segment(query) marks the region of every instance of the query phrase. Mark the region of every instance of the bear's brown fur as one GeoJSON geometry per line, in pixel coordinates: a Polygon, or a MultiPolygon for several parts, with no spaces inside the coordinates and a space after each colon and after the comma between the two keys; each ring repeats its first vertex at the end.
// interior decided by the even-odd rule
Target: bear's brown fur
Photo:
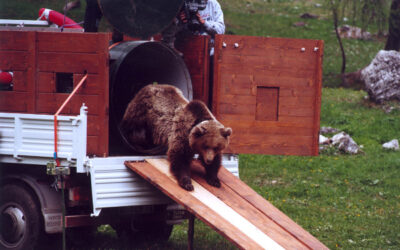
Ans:
{"type": "Polygon", "coordinates": [[[139,91],[129,104],[125,112],[121,125],[122,130],[139,151],[145,151],[152,147],[156,148],[157,153],[167,152],[168,159],[170,162],[170,168],[172,172],[176,177],[180,186],[189,191],[193,190],[190,175],[190,165],[194,155],[199,153],[199,158],[206,171],[206,179],[209,184],[220,188],[220,182],[217,176],[221,163],[221,151],[227,147],[232,130],[230,128],[226,128],[219,122],[215,118],[203,102],[195,100],[191,101],[186,100],[181,91],[175,87],[170,85],[148,85],[139,91]]]}

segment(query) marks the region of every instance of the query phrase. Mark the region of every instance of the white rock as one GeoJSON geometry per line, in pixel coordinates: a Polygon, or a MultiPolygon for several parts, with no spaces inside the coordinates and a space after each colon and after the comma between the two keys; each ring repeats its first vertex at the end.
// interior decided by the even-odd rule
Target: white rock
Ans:
{"type": "Polygon", "coordinates": [[[320,133],[322,134],[333,133],[331,134],[336,133],[340,132],[340,130],[335,128],[329,127],[321,127],[320,129],[320,133]]]}
{"type": "Polygon", "coordinates": [[[360,150],[358,145],[357,144],[349,135],[344,132],[342,132],[335,135],[331,138],[333,146],[334,145],[338,145],[338,148],[343,151],[352,154],[357,154],[359,151],[360,150]]]}
{"type": "Polygon", "coordinates": [[[396,99],[400,100],[400,52],[394,51],[386,51],[382,50],[378,52],[378,53],[369,65],[361,71],[361,78],[365,83],[365,87],[368,93],[371,100],[375,102],[380,103],[384,101],[392,99],[396,99]]]}
{"type": "Polygon", "coordinates": [[[400,149],[399,146],[399,141],[396,139],[394,139],[390,141],[385,143],[381,146],[384,146],[382,147],[386,149],[390,149],[399,150],[400,149]]]}
{"type": "Polygon", "coordinates": [[[319,135],[319,144],[330,144],[331,140],[330,142],[330,139],[322,135],[319,135]]]}

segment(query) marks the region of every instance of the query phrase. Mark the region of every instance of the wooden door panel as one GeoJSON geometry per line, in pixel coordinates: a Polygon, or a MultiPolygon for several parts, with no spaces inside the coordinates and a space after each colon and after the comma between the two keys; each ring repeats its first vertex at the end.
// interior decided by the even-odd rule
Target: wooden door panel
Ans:
{"type": "Polygon", "coordinates": [[[287,155],[318,155],[318,141],[321,92],[321,82],[323,42],[318,40],[255,37],[223,35],[217,35],[215,41],[215,54],[214,81],[212,111],[224,125],[232,127],[233,133],[228,151],[234,153],[278,154],[287,155]]]}

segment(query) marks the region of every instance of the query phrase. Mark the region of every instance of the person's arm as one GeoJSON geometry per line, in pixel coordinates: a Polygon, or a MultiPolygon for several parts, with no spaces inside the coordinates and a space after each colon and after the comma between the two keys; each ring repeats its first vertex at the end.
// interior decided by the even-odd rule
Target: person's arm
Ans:
{"type": "Polygon", "coordinates": [[[220,5],[217,1],[212,1],[211,8],[208,10],[210,15],[210,20],[205,20],[204,25],[206,32],[210,35],[220,34],[224,34],[225,32],[224,16],[220,5]]]}

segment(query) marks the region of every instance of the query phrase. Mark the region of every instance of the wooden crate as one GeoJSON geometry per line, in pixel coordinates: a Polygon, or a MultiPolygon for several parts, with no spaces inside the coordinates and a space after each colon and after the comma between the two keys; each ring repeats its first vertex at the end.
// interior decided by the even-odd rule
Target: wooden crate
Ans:
{"type": "MultiPolygon", "coordinates": [[[[194,99],[199,99],[207,103],[212,93],[212,111],[223,124],[233,128],[233,135],[227,152],[236,153],[295,155],[317,155],[320,111],[323,42],[318,40],[292,39],[221,35],[215,37],[215,49],[212,87],[209,81],[209,36],[187,37],[177,41],[177,48],[184,52],[184,59],[191,75],[194,99]]],[[[77,115],[83,102],[88,106],[88,155],[109,156],[109,136],[109,67],[108,44],[111,34],[99,33],[66,33],[23,31],[1,31],[0,42],[0,70],[14,71],[14,84],[13,91],[0,91],[0,111],[45,114],[54,114],[69,93],[59,93],[56,87],[57,78],[62,72],[72,75],[74,87],[86,72],[90,75],[86,82],[61,114],[77,115]]]]}
{"type": "Polygon", "coordinates": [[[213,102],[212,109],[217,118],[225,125],[233,128],[233,134],[228,151],[238,153],[273,154],[284,155],[318,155],[318,146],[321,94],[323,41],[317,40],[275,38],[221,35],[217,35],[215,42],[215,56],[213,102]]]}
{"type": "Polygon", "coordinates": [[[16,112],[40,114],[54,114],[69,95],[68,91],[57,89],[56,84],[57,80],[63,75],[69,76],[72,80],[71,89],[76,86],[85,73],[88,73],[88,79],[63,111],[60,115],[78,115],[83,102],[88,108],[88,138],[87,151],[89,155],[108,156],[108,78],[109,74],[108,69],[109,62],[108,55],[108,34],[100,33],[93,34],[85,33],[70,33],[23,31],[1,31],[0,40],[0,70],[14,72],[14,86],[12,91],[0,91],[0,112],[16,112]]]}

